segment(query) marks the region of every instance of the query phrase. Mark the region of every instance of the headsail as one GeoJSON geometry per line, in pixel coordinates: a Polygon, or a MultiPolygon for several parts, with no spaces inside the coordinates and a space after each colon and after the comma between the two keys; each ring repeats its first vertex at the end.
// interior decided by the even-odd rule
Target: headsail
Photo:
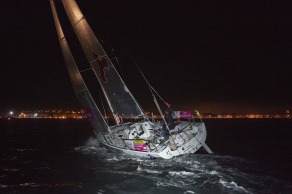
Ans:
{"type": "Polygon", "coordinates": [[[111,131],[109,127],[102,116],[87,88],[85,83],[79,71],[71,52],[64,35],[59,21],[54,2],[55,1],[51,0],[50,2],[53,15],[57,32],[59,39],[62,51],[65,61],[69,74],[74,90],[79,101],[84,109],[86,113],[88,118],[92,124],[94,128],[95,131],[100,133],[102,134],[106,134],[111,131]]]}
{"type": "Polygon", "coordinates": [[[142,109],[125,84],[118,73],[111,61],[94,34],[91,28],[87,22],[75,1],[76,0],[62,0],[63,5],[80,43],[91,66],[94,72],[98,79],[113,114],[118,114],[124,117],[140,116],[145,114],[142,109]]]}

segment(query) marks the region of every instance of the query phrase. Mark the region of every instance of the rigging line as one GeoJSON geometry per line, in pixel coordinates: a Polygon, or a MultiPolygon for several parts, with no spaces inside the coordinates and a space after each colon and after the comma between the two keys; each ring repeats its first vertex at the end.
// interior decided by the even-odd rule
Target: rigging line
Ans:
{"type": "Polygon", "coordinates": [[[116,56],[112,57],[114,58],[108,58],[109,60],[113,62],[114,61],[116,60],[118,63],[118,60],[116,56]]]}
{"type": "Polygon", "coordinates": [[[98,91],[102,105],[105,117],[107,123],[108,125],[108,120],[106,116],[106,112],[105,108],[102,97],[101,93],[99,91],[98,89],[98,91]]]}
{"type": "Polygon", "coordinates": [[[150,86],[151,88],[157,95],[163,102],[164,100],[158,93],[152,86],[150,86]]]}
{"type": "Polygon", "coordinates": [[[164,122],[170,134],[172,135],[165,119],[158,102],[157,101],[155,96],[153,92],[153,91],[158,95],[161,100],[163,100],[160,96],[154,89],[150,84],[146,78],[144,74],[140,68],[131,54],[128,49],[127,47],[126,49],[127,51],[130,56],[130,57],[141,74],[148,86],[153,98],[153,100],[162,118],[162,119],[164,122]]]}
{"type": "Polygon", "coordinates": [[[154,98],[155,98],[155,96],[153,92],[154,91],[161,100],[164,101],[163,99],[158,93],[150,84],[146,78],[144,74],[140,68],[131,54],[128,49],[127,47],[126,49],[127,51],[135,65],[139,71],[149,87],[151,93],[154,98]]]}
{"type": "MultiPolygon", "coordinates": [[[[125,43],[121,45],[125,45],[125,49],[126,51],[129,55],[131,59],[134,63],[137,68],[146,82],[152,95],[154,99],[155,100],[156,100],[155,96],[151,88],[152,88],[152,87],[141,70],[140,68],[131,54],[125,43]]],[[[118,38],[118,40],[122,41],[121,37],[120,36],[120,35],[117,30],[113,30],[116,34],[118,38]]],[[[140,105],[139,106],[144,114],[142,116],[145,118],[143,119],[149,120],[149,119],[146,115],[144,111],[140,105]]],[[[113,48],[112,47],[112,51],[115,57],[116,57],[116,55],[113,48]]],[[[112,23],[110,23],[112,27],[113,28],[114,28],[112,23]]],[[[116,59],[118,63],[119,64],[120,64],[117,58],[116,59]]]]}
{"type": "MultiPolygon", "coordinates": [[[[155,97],[151,89],[151,86],[141,70],[134,59],[130,53],[126,47],[126,49],[127,51],[134,63],[138,69],[139,71],[142,75],[144,79],[148,85],[151,93],[154,98],[155,98],[155,97]]],[[[145,113],[143,115],[144,119],[148,120],[149,122],[149,120],[144,111],[143,109],[143,113],[145,113]]],[[[140,107],[141,109],[143,108],[141,107],[140,107]]]]}
{"type": "Polygon", "coordinates": [[[76,93],[81,93],[85,91],[87,91],[87,89],[84,89],[76,91],[76,93]]]}
{"type": "Polygon", "coordinates": [[[152,87],[146,78],[144,74],[140,68],[131,54],[127,48],[126,49],[130,56],[135,65],[139,71],[146,82],[150,89],[150,91],[152,87]]]}
{"type": "MultiPolygon", "coordinates": [[[[154,99],[155,102],[156,100],[155,96],[153,92],[154,91],[155,91],[156,94],[162,99],[157,93],[150,84],[146,78],[144,74],[140,68],[131,54],[128,49],[127,47],[126,49],[127,51],[130,56],[130,57],[141,74],[147,84],[152,95],[154,99]],[[153,91],[152,90],[153,88],[153,91]]],[[[158,110],[160,108],[159,106],[158,110]]]]}
{"type": "Polygon", "coordinates": [[[93,69],[91,68],[93,67],[90,67],[90,68],[82,70],[79,72],[82,73],[93,69]]]}
{"type": "MultiPolygon", "coordinates": [[[[136,62],[134,58],[128,48],[125,43],[126,42],[122,40],[120,35],[117,30],[114,30],[114,31],[116,34],[118,38],[118,40],[122,42],[122,45],[124,45],[126,51],[137,68],[146,82],[149,87],[150,90],[153,96],[153,93],[151,89],[151,87],[152,87],[148,81],[140,68],[136,62]]],[[[116,56],[115,51],[114,53],[113,47],[112,49],[114,56],[116,56]]],[[[111,24],[112,28],[114,28],[112,22],[111,24]]],[[[120,62],[117,59],[118,63],[120,62]]]]}

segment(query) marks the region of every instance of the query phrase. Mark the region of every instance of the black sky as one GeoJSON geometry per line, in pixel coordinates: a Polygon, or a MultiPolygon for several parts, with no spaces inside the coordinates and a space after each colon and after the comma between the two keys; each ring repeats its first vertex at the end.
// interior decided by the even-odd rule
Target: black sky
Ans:
{"type": "MultiPolygon", "coordinates": [[[[288,2],[266,1],[259,2],[254,1],[146,1],[83,0],[78,2],[86,18],[99,38],[100,36],[107,45],[113,47],[120,61],[118,68],[131,90],[146,111],[151,101],[151,97],[141,77],[134,74],[138,72],[131,59],[131,55],[138,64],[152,85],[166,101],[170,102],[177,109],[199,109],[203,112],[245,112],[268,113],[273,112],[284,113],[286,109],[291,109],[292,92],[291,46],[291,6],[288,2]]],[[[48,0],[31,0],[27,1],[3,0],[0,7],[1,21],[1,61],[0,72],[1,90],[0,113],[13,109],[69,108],[79,108],[63,60],[48,0]]],[[[67,37],[72,38],[71,46],[76,46],[73,32],[69,27],[64,14],[59,12],[67,37]]],[[[86,63],[81,54],[77,58],[77,62],[86,63]]],[[[60,2],[56,2],[59,11],[63,11],[60,2]]]]}

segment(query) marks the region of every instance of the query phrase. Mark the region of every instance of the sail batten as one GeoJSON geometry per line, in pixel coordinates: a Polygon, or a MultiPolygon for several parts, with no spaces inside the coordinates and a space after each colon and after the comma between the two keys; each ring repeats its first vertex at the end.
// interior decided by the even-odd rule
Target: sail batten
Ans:
{"type": "Polygon", "coordinates": [[[97,78],[105,96],[108,104],[113,115],[118,114],[128,117],[144,115],[144,113],[142,109],[125,84],[118,73],[116,69],[103,48],[101,44],[97,39],[92,30],[78,6],[75,0],[62,0],[65,10],[73,28],[87,59],[93,70],[97,78]]]}

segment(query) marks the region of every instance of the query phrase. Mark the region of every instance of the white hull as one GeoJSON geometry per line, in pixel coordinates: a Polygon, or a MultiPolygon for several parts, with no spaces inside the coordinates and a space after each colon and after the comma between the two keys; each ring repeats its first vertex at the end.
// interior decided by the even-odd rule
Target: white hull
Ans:
{"type": "MultiPolygon", "coordinates": [[[[149,122],[142,122],[140,123],[130,124],[126,123],[126,124],[120,126],[116,126],[112,127],[112,133],[106,136],[96,135],[99,140],[106,146],[114,150],[124,152],[124,153],[140,157],[155,158],[160,158],[169,159],[175,156],[177,156],[191,153],[195,153],[199,148],[207,146],[205,142],[207,134],[204,122],[196,123],[182,122],[174,127],[176,128],[170,131],[173,135],[163,139],[164,140],[161,144],[154,143],[150,143],[150,138],[140,139],[142,138],[134,139],[123,139],[119,131],[125,130],[125,128],[132,127],[138,125],[142,125],[149,122]],[[130,146],[122,142],[129,141],[135,141],[137,140],[139,141],[144,140],[148,142],[146,149],[142,151],[136,150],[130,146]]],[[[161,137],[155,137],[158,139],[161,137]]],[[[157,131],[153,133],[160,132],[157,131]]]]}

